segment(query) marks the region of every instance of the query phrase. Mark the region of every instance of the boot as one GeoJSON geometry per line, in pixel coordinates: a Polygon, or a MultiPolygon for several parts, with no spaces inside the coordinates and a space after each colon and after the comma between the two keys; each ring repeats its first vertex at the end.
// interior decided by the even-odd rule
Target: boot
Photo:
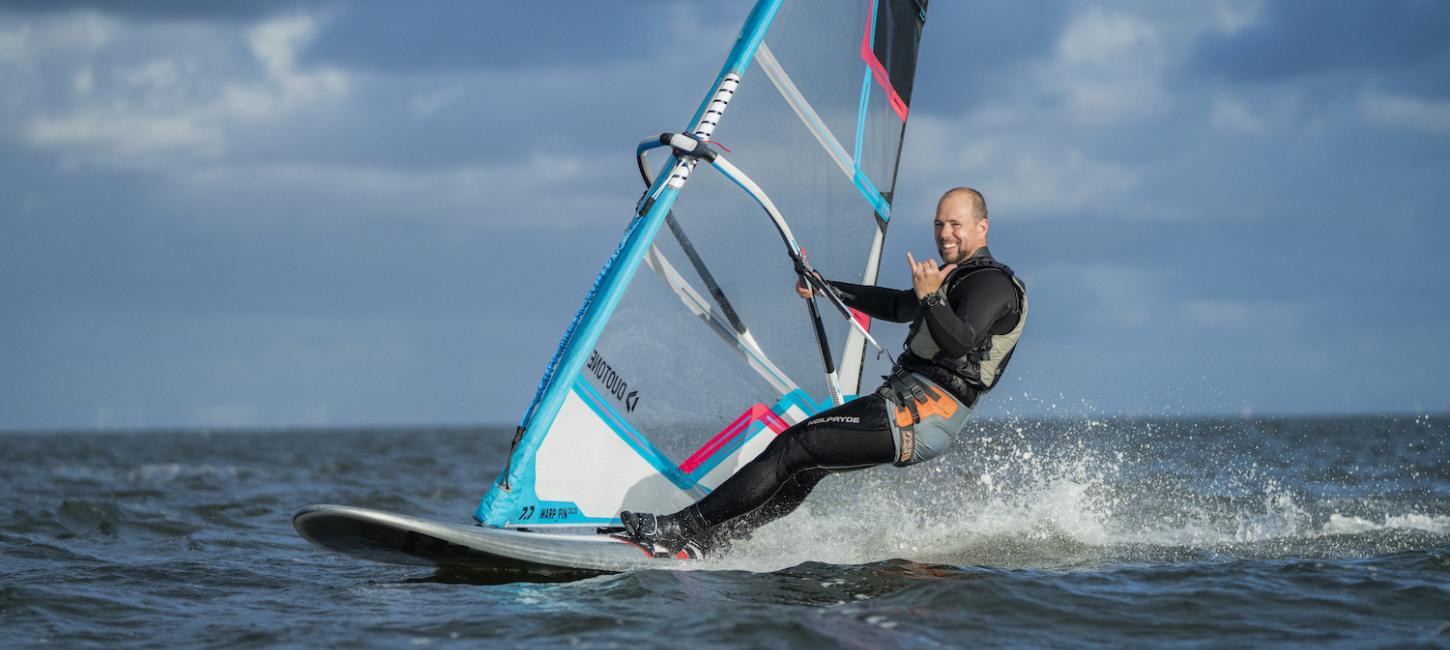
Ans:
{"type": "Polygon", "coordinates": [[[693,505],[677,513],[669,515],[659,515],[648,513],[621,512],[620,517],[625,529],[625,536],[651,549],[656,557],[674,557],[683,552],[692,559],[703,557],[705,550],[704,540],[709,538],[709,528],[693,505]]]}

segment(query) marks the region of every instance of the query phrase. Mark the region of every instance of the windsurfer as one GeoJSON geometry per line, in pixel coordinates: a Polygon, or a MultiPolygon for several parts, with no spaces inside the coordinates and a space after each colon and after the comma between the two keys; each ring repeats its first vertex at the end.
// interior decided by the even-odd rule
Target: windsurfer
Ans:
{"type": "MultiPolygon", "coordinates": [[[[937,203],[933,236],[942,261],[918,261],[908,253],[913,288],[900,290],[831,281],[847,305],[874,318],[911,324],[904,348],[887,379],[875,392],[806,419],[783,431],[756,457],[700,501],[673,514],[620,513],[628,536],[670,554],[689,548],[698,553],[737,538],[796,509],[826,474],[891,463],[906,467],[943,454],[959,434],[980,394],[995,386],[1020,337],[1027,316],[1026,290],[1009,268],[994,260],[987,248],[988,214],[984,197],[974,189],[959,186],[946,192],[937,203]]],[[[812,291],[801,281],[796,292],[809,299],[812,291]]]]}

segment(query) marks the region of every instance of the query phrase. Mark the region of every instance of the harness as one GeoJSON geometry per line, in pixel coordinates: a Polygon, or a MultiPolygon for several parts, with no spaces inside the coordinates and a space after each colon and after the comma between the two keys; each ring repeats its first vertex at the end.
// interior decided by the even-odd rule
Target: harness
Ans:
{"type": "Polygon", "coordinates": [[[898,368],[885,378],[885,382],[876,392],[892,405],[893,420],[900,435],[900,449],[895,464],[902,465],[910,463],[916,455],[916,427],[926,418],[937,416],[941,419],[951,419],[960,409],[965,408],[958,399],[945,390],[922,381],[908,371],[898,368]]]}

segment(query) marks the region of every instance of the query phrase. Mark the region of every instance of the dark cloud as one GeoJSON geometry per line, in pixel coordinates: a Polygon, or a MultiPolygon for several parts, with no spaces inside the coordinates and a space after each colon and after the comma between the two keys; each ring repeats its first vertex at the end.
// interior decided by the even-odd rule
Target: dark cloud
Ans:
{"type": "MultiPolygon", "coordinates": [[[[281,424],[318,421],[314,405],[329,407],[333,422],[499,421],[518,414],[639,196],[632,146],[644,134],[681,126],[715,72],[748,2],[713,10],[675,4],[568,5],[566,15],[527,3],[399,5],[327,1],[323,3],[0,3],[7,16],[92,9],[142,21],[233,21],[184,32],[225,41],[193,99],[155,106],[100,64],[89,95],[73,96],[72,59],[40,59],[41,88],[15,94],[38,107],[27,118],[89,116],[86,106],[131,105],[139,116],[173,117],[221,130],[226,146],[216,159],[130,166],[100,138],[93,163],[84,141],[52,151],[15,139],[0,148],[0,364],[18,378],[0,390],[0,427],[177,424],[217,421],[281,424]],[[196,109],[228,83],[278,97],[234,28],[295,10],[317,17],[317,37],[291,72],[301,81],[321,66],[348,76],[347,93],[333,101],[303,102],[265,120],[224,119],[196,109]],[[519,181],[566,158],[584,169],[555,184],[519,181]],[[714,28],[708,34],[671,31],[683,23],[714,28]]],[[[1426,36],[1443,27],[1445,10],[1436,5],[1272,5],[1262,25],[1193,46],[1192,74],[1167,70],[1172,99],[1157,113],[1083,128],[1034,103],[1053,82],[1055,47],[1076,8],[1055,0],[1036,3],[934,3],[913,103],[930,120],[909,129],[895,219],[883,259],[882,283],[906,286],[905,251],[931,251],[929,218],[940,178],[976,184],[949,151],[983,135],[1002,138],[1003,183],[1016,163],[1063,177],[1042,192],[1065,196],[1103,165],[1142,177],[1122,192],[1082,202],[994,202],[993,249],[1027,277],[1036,318],[1003,396],[1031,393],[1105,412],[1236,412],[1241,404],[1298,412],[1400,409],[1443,393],[1450,282],[1438,264],[1450,222],[1440,218],[1450,165],[1443,141],[1387,119],[1366,124],[1360,96],[1440,83],[1447,46],[1426,36]],[[1240,130],[1214,125],[1215,78],[1243,85],[1224,95],[1247,114],[1240,130]],[[949,118],[991,99],[1020,113],[1014,122],[949,118]],[[923,131],[948,143],[933,169],[923,131]],[[1373,368],[1374,377],[1326,371],[1310,363],[1322,357],[1326,367],[1373,368]],[[1344,85],[1352,102],[1314,101],[1344,85]],[[1078,154],[1086,161],[1080,169],[1053,159],[1078,154]],[[1353,403],[1324,402],[1322,395],[1355,395],[1353,403]]],[[[998,397],[985,405],[984,416],[1045,409],[998,397]]],[[[96,60],[144,63],[122,38],[96,60]]],[[[883,324],[882,343],[899,342],[905,330],[883,324]]],[[[167,53],[212,50],[169,41],[167,53]]]]}
{"type": "Polygon", "coordinates": [[[334,19],[303,56],[303,62],[320,62],[348,67],[396,71],[447,70],[589,63],[658,56],[660,42],[680,37],[677,18],[694,15],[704,26],[737,25],[749,11],[751,2],[685,7],[667,0],[636,0],[627,4],[585,3],[551,6],[525,2],[493,3],[447,0],[416,4],[363,0],[340,0],[320,3],[303,0],[254,0],[246,2],[197,2],[183,0],[0,0],[0,12],[23,14],[63,14],[86,10],[141,21],[253,21],[302,9],[329,11],[334,19]],[[572,15],[561,19],[556,12],[567,12],[572,15]]]}
{"type": "MultiPolygon", "coordinates": [[[[657,55],[657,42],[673,36],[671,18],[681,12],[680,6],[660,0],[617,6],[605,2],[545,7],[537,3],[483,3],[464,0],[447,0],[422,4],[363,1],[339,5],[336,17],[307,54],[309,60],[360,68],[387,70],[444,70],[593,63],[624,59],[640,59],[657,55]],[[562,19],[553,14],[565,11],[573,15],[562,19]]],[[[734,25],[749,11],[746,5],[715,10],[734,25]]]]}
{"type": "Polygon", "coordinates": [[[919,93],[913,100],[913,107],[925,107],[932,112],[961,113],[990,100],[1008,87],[1024,62],[1049,57],[1070,15],[1061,0],[1038,0],[1024,3],[938,3],[932,6],[923,36],[916,88],[919,93]]]}
{"type": "Polygon", "coordinates": [[[1050,53],[1068,21],[1070,12],[1065,9],[1065,0],[1035,0],[1029,2],[1011,3],[975,2],[958,9],[961,14],[947,12],[944,3],[934,6],[931,21],[960,20],[963,26],[942,25],[943,41],[932,44],[933,50],[945,55],[954,52],[979,66],[988,68],[1001,67],[1050,53]]]}
{"type": "Polygon", "coordinates": [[[1438,96],[1450,95],[1450,3],[1428,0],[1404,0],[1396,2],[1362,2],[1342,0],[1319,2],[1280,0],[1269,3],[1259,23],[1238,33],[1205,37],[1188,61],[1187,70],[1216,78],[1249,83],[1269,83],[1319,75],[1376,75],[1377,81],[1390,83],[1402,90],[1438,96]]]}
{"type": "Polygon", "coordinates": [[[198,2],[190,0],[0,0],[0,10],[18,13],[69,13],[79,11],[94,11],[105,14],[145,20],[192,20],[247,21],[288,10],[303,4],[302,0],[249,0],[245,2],[198,2]]]}

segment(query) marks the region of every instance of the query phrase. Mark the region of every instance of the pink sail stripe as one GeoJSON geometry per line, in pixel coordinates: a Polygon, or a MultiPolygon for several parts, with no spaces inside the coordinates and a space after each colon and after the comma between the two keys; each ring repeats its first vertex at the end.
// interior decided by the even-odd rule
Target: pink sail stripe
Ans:
{"type": "Polygon", "coordinates": [[[878,60],[873,51],[871,41],[876,9],[875,2],[868,15],[861,46],[861,56],[873,73],[873,76],[886,92],[890,105],[903,122],[907,121],[908,111],[907,105],[898,94],[892,85],[889,76],[882,63],[878,60]]]}
{"type": "Polygon", "coordinates": [[[683,462],[679,467],[684,472],[688,474],[697,469],[720,449],[727,445],[740,433],[749,429],[750,425],[760,420],[777,435],[788,427],[771,409],[763,404],[756,404],[713,437],[703,446],[683,462]]]}

